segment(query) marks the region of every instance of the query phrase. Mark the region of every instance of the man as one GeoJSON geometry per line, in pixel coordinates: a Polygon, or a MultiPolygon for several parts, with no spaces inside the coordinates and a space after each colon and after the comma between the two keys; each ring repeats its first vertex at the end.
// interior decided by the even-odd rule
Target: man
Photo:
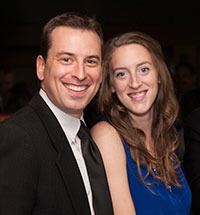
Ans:
{"type": "MultiPolygon", "coordinates": [[[[79,119],[83,119],[83,110],[95,95],[101,82],[101,47],[103,42],[101,28],[99,24],[93,19],[71,13],[66,13],[53,18],[44,26],[41,43],[41,53],[37,58],[36,63],[38,79],[41,81],[41,88],[38,95],[37,93],[29,104],[18,112],[11,118],[3,123],[0,128],[0,214],[5,215],[40,215],[87,215],[91,214],[108,215],[113,214],[111,201],[104,169],[102,170],[101,177],[98,177],[99,170],[94,174],[90,174],[91,164],[87,162],[81,150],[82,139],[79,138],[78,133],[81,123],[79,119]],[[103,181],[93,187],[91,182],[97,178],[103,181]],[[104,198],[95,199],[100,195],[104,198]],[[103,190],[96,193],[96,189],[103,190]]],[[[102,164],[101,158],[94,162],[102,164]]]]}
{"type": "Polygon", "coordinates": [[[184,165],[186,175],[192,192],[192,211],[194,215],[199,215],[200,213],[200,108],[198,108],[191,112],[191,113],[187,119],[184,131],[185,143],[184,165]]]}

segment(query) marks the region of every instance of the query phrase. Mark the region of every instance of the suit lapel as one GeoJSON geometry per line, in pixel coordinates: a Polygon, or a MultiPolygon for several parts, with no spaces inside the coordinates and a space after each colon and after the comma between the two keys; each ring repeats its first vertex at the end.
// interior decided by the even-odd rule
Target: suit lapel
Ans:
{"type": "Polygon", "coordinates": [[[31,101],[30,105],[35,111],[44,125],[51,140],[53,146],[57,152],[58,156],[56,162],[56,164],[63,179],[67,190],[71,198],[72,203],[75,210],[77,214],[89,215],[90,211],[87,197],[85,189],[81,175],[76,161],[70,146],[66,137],[59,123],[52,112],[40,96],[37,93],[31,101]]]}

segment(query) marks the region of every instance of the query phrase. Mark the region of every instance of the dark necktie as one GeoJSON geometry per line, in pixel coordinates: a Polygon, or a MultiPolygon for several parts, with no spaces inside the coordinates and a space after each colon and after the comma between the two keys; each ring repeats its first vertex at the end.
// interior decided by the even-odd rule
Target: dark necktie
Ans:
{"type": "Polygon", "coordinates": [[[90,134],[89,130],[86,127],[82,121],[81,120],[81,125],[79,130],[78,135],[81,140],[81,146],[83,155],[88,173],[92,191],[93,201],[93,205],[95,213],[95,215],[113,215],[113,211],[112,206],[110,194],[108,186],[107,180],[103,163],[100,153],[90,134]]]}

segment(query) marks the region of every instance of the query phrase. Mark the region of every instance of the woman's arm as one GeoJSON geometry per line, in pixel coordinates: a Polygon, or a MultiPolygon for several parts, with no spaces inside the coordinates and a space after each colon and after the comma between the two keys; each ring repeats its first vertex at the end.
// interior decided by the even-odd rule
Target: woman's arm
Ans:
{"type": "Polygon", "coordinates": [[[131,196],[129,188],[128,181],[126,166],[126,158],[125,153],[120,137],[115,129],[111,125],[106,122],[100,122],[94,126],[91,131],[92,136],[94,139],[101,153],[105,167],[112,199],[114,211],[114,215],[132,215],[136,214],[133,202],[131,196]]]}

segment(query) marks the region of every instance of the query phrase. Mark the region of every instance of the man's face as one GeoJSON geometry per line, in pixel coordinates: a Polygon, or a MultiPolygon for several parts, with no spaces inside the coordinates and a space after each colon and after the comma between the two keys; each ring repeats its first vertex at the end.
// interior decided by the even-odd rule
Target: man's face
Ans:
{"type": "Polygon", "coordinates": [[[41,82],[41,87],[47,94],[49,98],[58,108],[71,115],[79,118],[83,112],[83,110],[95,95],[98,89],[102,79],[101,62],[101,43],[100,39],[96,33],[87,30],[75,29],[68,27],[56,27],[51,34],[51,46],[48,52],[46,61],[45,62],[42,56],[38,56],[37,61],[37,75],[41,82]]]}

